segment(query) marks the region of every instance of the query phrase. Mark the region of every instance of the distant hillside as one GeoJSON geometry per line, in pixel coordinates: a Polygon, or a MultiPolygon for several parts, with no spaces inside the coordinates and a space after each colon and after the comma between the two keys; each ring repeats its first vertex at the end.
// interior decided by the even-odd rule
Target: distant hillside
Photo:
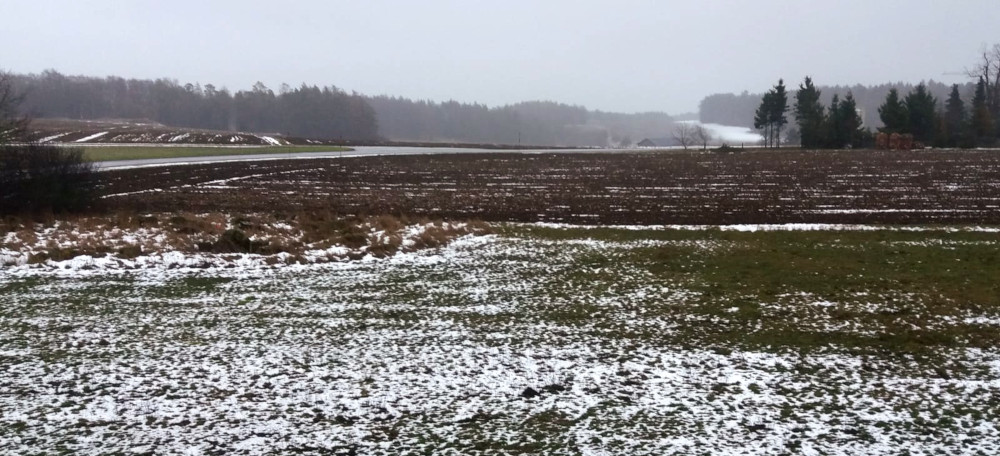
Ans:
{"type": "Polygon", "coordinates": [[[529,144],[543,146],[608,146],[631,145],[645,137],[663,135],[670,131],[673,119],[665,113],[622,114],[588,110],[583,107],[544,101],[525,102],[493,108],[481,104],[450,101],[441,103],[395,97],[380,96],[366,98],[377,114],[380,135],[398,141],[452,142],[504,144],[529,144]]]}
{"type": "MultiPolygon", "coordinates": [[[[763,93],[751,93],[745,92],[741,94],[716,94],[705,97],[700,104],[699,119],[703,122],[752,128],[755,110],[759,107],[763,93]]],[[[856,100],[857,106],[864,111],[863,120],[865,125],[874,129],[882,126],[878,113],[878,108],[884,101],[886,96],[891,88],[896,88],[902,97],[917,85],[908,83],[888,83],[871,86],[856,85],[852,86],[818,86],[823,104],[828,107],[833,96],[837,94],[842,98],[850,91],[856,100]]],[[[941,104],[947,97],[952,86],[934,81],[930,81],[925,83],[929,91],[941,104]]],[[[788,88],[789,116],[790,122],[794,122],[792,108],[800,81],[785,81],[788,88]]],[[[960,86],[960,91],[966,100],[970,99],[975,86],[969,83],[960,86]]]]}
{"type": "Polygon", "coordinates": [[[50,118],[40,118],[33,121],[28,132],[34,140],[44,143],[101,144],[130,144],[145,143],[185,145],[190,144],[201,144],[253,146],[268,146],[322,144],[322,141],[283,137],[276,134],[242,133],[166,126],[152,121],[122,120],[81,120],[50,118]]]}
{"type": "Polygon", "coordinates": [[[377,124],[373,110],[359,95],[347,93],[335,87],[301,86],[297,88],[284,87],[278,94],[258,82],[250,91],[230,92],[212,85],[182,84],[168,79],[142,80],[111,77],[66,76],[54,71],[46,71],[40,74],[15,76],[16,89],[26,94],[21,110],[36,118],[62,118],[80,120],[119,119],[147,119],[167,126],[215,130],[227,132],[278,132],[289,136],[325,139],[343,139],[366,140],[377,139],[377,124]]]}
{"type": "MultiPolygon", "coordinates": [[[[211,84],[181,83],[169,79],[142,80],[114,77],[67,76],[51,70],[38,74],[15,75],[16,88],[27,94],[22,110],[36,118],[57,118],[89,121],[107,119],[145,119],[168,128],[210,129],[211,135],[186,137],[221,142],[256,141],[249,137],[241,139],[239,131],[334,141],[374,143],[379,141],[438,142],[478,144],[557,146],[609,146],[630,145],[646,137],[666,136],[672,128],[672,118],[664,113],[622,114],[588,110],[584,107],[541,101],[494,107],[473,103],[418,101],[398,97],[368,96],[346,92],[334,86],[323,87],[302,85],[296,89],[284,84],[275,91],[258,82],[251,90],[232,92],[211,84]]],[[[135,139],[118,128],[94,139],[104,141],[116,138],[129,143],[135,139]]]]}

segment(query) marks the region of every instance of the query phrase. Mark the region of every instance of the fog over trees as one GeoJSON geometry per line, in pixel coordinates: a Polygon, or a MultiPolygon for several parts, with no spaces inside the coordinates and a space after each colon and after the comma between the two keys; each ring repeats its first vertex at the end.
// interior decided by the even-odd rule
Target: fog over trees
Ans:
{"type": "Polygon", "coordinates": [[[583,107],[543,101],[526,102],[492,108],[482,104],[451,101],[440,103],[396,97],[379,96],[368,98],[378,116],[380,132],[384,137],[395,140],[539,145],[548,146],[607,146],[630,145],[646,137],[666,136],[674,120],[665,113],[649,113],[627,114],[590,111],[583,107]]]}
{"type": "MultiPolygon", "coordinates": [[[[482,104],[453,101],[438,102],[383,95],[369,96],[331,86],[311,85],[268,87],[259,82],[248,90],[233,91],[210,84],[184,83],[168,79],[147,80],[110,77],[70,76],[51,70],[36,74],[10,74],[16,96],[24,95],[21,111],[35,117],[82,119],[144,119],[172,126],[215,130],[281,134],[292,137],[353,141],[375,140],[553,146],[630,146],[645,138],[666,138],[674,131],[675,119],[663,112],[628,114],[588,110],[581,106],[545,101],[532,101],[493,107],[482,104]]],[[[941,106],[934,107],[943,112],[945,100],[954,99],[953,87],[932,81],[918,85],[903,83],[862,86],[814,86],[820,97],[810,103],[825,107],[833,105],[833,100],[852,100],[860,110],[864,129],[875,130],[885,127],[879,110],[895,88],[900,104],[904,94],[921,91],[941,106]]],[[[967,104],[959,109],[953,100],[947,144],[957,144],[957,112],[971,117],[976,131],[962,134],[982,138],[996,136],[994,119],[1000,117],[999,47],[984,55],[984,61],[973,69],[982,79],[978,105],[974,102],[977,86],[973,81],[956,87],[959,95],[967,104]]],[[[762,95],[745,92],[741,94],[714,94],[701,100],[699,116],[701,122],[754,128],[755,117],[780,137],[783,124],[759,117],[762,95]]],[[[787,132],[804,143],[814,142],[809,129],[796,128],[787,132]]],[[[790,86],[786,96],[790,101],[796,98],[799,87],[790,86]]],[[[920,140],[932,144],[931,137],[917,135],[920,140]]]]}
{"type": "MultiPolygon", "coordinates": [[[[822,93],[819,102],[829,107],[835,94],[841,100],[851,93],[858,108],[863,110],[862,119],[866,127],[875,129],[883,126],[878,113],[878,109],[886,99],[891,89],[895,88],[901,95],[915,90],[918,84],[902,83],[887,83],[875,85],[831,86],[816,85],[816,89],[822,93]]],[[[699,117],[702,123],[714,123],[752,128],[756,111],[759,107],[764,94],[744,92],[740,94],[714,94],[706,97],[700,102],[699,117]]],[[[951,90],[951,85],[933,81],[924,83],[928,93],[938,100],[946,100],[951,90]]],[[[975,82],[959,85],[959,90],[964,98],[970,99],[975,90],[975,82]]],[[[793,100],[798,90],[789,90],[789,98],[793,100]]]]}
{"type": "Polygon", "coordinates": [[[547,146],[607,146],[630,145],[646,137],[667,136],[674,120],[665,113],[622,114],[588,110],[584,107],[540,101],[493,107],[475,103],[437,102],[386,96],[368,96],[346,92],[334,86],[283,85],[276,90],[258,82],[251,89],[234,92],[208,84],[184,84],[168,79],[145,80],[110,77],[67,76],[54,71],[46,71],[40,74],[13,75],[14,85],[25,97],[22,109],[33,116],[78,119],[145,119],[173,126],[218,130],[284,134],[295,137],[348,140],[377,140],[540,145],[547,146]]]}
{"type": "Polygon", "coordinates": [[[235,131],[278,132],[291,136],[327,139],[375,139],[378,134],[375,114],[371,107],[360,95],[347,93],[335,87],[302,86],[295,88],[284,86],[277,94],[262,84],[256,84],[251,90],[232,93],[209,84],[183,84],[167,79],[149,80],[127,79],[112,76],[104,78],[80,76],[66,76],[54,71],[46,71],[40,74],[14,76],[15,87],[24,95],[22,110],[36,117],[55,117],[75,119],[146,119],[173,126],[235,131]]]}

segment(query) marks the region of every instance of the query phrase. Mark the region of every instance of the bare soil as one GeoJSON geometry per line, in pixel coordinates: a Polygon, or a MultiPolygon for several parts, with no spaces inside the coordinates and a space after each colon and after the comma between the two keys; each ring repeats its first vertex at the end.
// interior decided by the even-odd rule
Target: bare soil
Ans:
{"type": "Polygon", "coordinates": [[[1000,224],[1000,152],[996,151],[757,151],[726,155],[711,153],[660,153],[524,154],[494,153],[451,155],[398,156],[208,164],[110,171],[102,173],[104,201],[109,209],[142,211],[249,212],[283,212],[303,210],[320,210],[343,215],[390,214],[451,219],[479,219],[487,221],[556,222],[588,224],[867,223],[906,224],[1000,224]]]}

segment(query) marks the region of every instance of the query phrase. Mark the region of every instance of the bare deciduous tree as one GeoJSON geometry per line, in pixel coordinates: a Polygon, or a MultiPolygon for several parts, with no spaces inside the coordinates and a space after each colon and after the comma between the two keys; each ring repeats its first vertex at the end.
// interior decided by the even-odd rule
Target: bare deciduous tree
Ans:
{"type": "Polygon", "coordinates": [[[695,138],[695,129],[694,125],[688,122],[678,122],[674,127],[671,136],[675,143],[680,145],[686,150],[690,145],[694,144],[695,138]]]}
{"type": "Polygon", "coordinates": [[[703,146],[703,150],[707,149],[708,145],[714,138],[710,130],[701,124],[697,124],[694,128],[694,138],[703,146]]]}
{"type": "Polygon", "coordinates": [[[967,75],[974,80],[981,78],[985,84],[987,105],[991,112],[995,114],[1000,112],[1000,42],[988,47],[984,45],[981,51],[981,60],[972,68],[966,70],[967,75]]]}
{"type": "Polygon", "coordinates": [[[9,143],[15,141],[23,140],[29,121],[27,117],[20,114],[19,107],[23,99],[23,95],[16,93],[13,81],[13,76],[9,73],[0,70],[0,144],[9,143]]]}

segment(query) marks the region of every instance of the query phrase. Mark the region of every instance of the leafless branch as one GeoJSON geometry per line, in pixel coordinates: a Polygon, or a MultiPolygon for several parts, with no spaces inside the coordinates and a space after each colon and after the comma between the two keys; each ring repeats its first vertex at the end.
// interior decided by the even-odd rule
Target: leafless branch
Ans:
{"type": "Polygon", "coordinates": [[[671,136],[674,141],[685,149],[687,149],[690,145],[694,144],[695,138],[695,126],[688,122],[678,122],[674,127],[671,136]]]}

